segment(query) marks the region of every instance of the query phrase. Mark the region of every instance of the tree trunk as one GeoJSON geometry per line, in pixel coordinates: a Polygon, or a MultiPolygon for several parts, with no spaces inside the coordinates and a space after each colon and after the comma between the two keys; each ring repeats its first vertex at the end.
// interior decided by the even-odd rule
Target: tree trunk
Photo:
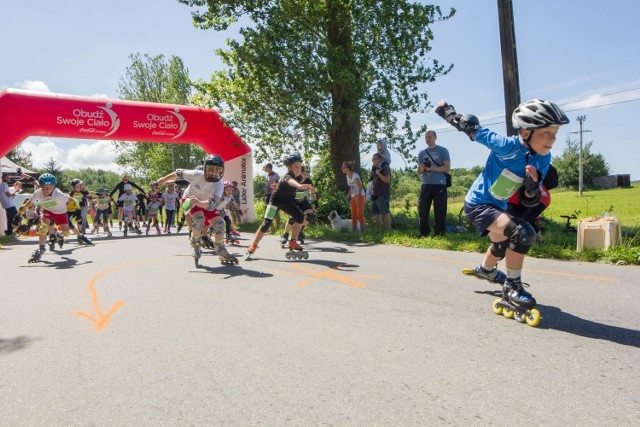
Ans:
{"type": "Polygon", "coordinates": [[[342,161],[354,161],[354,170],[359,170],[360,162],[359,140],[361,125],[361,115],[359,103],[361,98],[358,69],[353,55],[351,43],[351,19],[348,9],[348,0],[333,0],[328,3],[329,18],[328,23],[328,38],[330,46],[327,64],[331,81],[332,107],[332,120],[329,138],[330,157],[332,167],[338,188],[343,191],[347,188],[345,179],[341,169],[342,161]]]}

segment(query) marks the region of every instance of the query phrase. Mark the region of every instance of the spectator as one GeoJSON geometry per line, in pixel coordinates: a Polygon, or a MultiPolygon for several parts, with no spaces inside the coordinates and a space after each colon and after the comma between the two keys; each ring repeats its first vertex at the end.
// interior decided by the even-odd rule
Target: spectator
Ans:
{"type": "Polygon", "coordinates": [[[380,153],[375,153],[372,159],[373,165],[369,176],[372,183],[371,210],[374,217],[376,232],[382,231],[382,226],[384,223],[384,230],[391,230],[391,219],[389,207],[390,203],[390,189],[391,171],[388,164],[380,153]]]}
{"type": "Polygon", "coordinates": [[[418,174],[422,176],[422,182],[418,205],[420,237],[428,237],[431,232],[429,221],[429,216],[432,202],[434,207],[434,217],[435,223],[434,232],[434,236],[444,236],[446,224],[447,202],[448,193],[447,192],[445,173],[449,172],[450,168],[450,158],[448,150],[446,148],[436,145],[437,136],[435,131],[429,130],[425,135],[426,148],[418,154],[418,174]]]}
{"type": "Polygon", "coordinates": [[[13,221],[18,213],[14,201],[15,193],[10,190],[8,183],[11,176],[10,174],[2,174],[2,181],[0,184],[0,204],[3,209],[5,209],[7,225],[7,229],[5,230],[5,234],[9,237],[13,239],[15,238],[13,234],[13,221]]]}
{"type": "Polygon", "coordinates": [[[352,230],[357,231],[358,222],[360,225],[360,233],[364,235],[365,229],[364,207],[366,202],[365,195],[365,190],[360,176],[353,170],[354,166],[353,162],[343,162],[342,171],[346,176],[347,184],[349,188],[345,196],[349,198],[352,221],[352,230]]]}
{"type": "MultiPolygon", "coordinates": [[[[272,163],[268,163],[264,166],[263,170],[266,174],[266,181],[264,201],[266,208],[270,203],[270,199],[272,194],[274,190],[277,186],[280,179],[280,177],[277,173],[273,171],[273,167],[272,163]]],[[[272,229],[277,229],[280,225],[280,218],[279,213],[277,213],[272,224],[272,229]]]]}

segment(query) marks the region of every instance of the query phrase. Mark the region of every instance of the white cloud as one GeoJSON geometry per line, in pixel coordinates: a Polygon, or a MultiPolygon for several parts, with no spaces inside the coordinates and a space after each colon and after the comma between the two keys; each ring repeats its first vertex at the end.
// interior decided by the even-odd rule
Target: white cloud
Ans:
{"type": "Polygon", "coordinates": [[[65,168],[73,169],[77,169],[89,167],[93,168],[109,170],[119,170],[119,167],[114,163],[115,153],[111,141],[105,140],[99,140],[89,144],[80,144],[69,149],[66,157],[65,168]]]}
{"type": "Polygon", "coordinates": [[[61,147],[58,141],[45,137],[30,137],[22,144],[22,148],[32,153],[33,164],[35,168],[43,168],[50,158],[54,159],[59,167],[63,169],[77,170],[87,168],[110,170],[116,172],[122,172],[121,168],[114,163],[115,153],[111,144],[111,141],[103,140],[94,141],[70,146],[66,149],[61,147]]]}
{"type": "Polygon", "coordinates": [[[15,85],[18,88],[32,91],[45,92],[51,92],[47,85],[42,81],[38,81],[26,80],[15,85]]]}
{"type": "Polygon", "coordinates": [[[35,168],[42,168],[52,157],[58,163],[60,163],[60,159],[63,155],[63,150],[57,146],[55,142],[49,138],[41,138],[34,137],[26,139],[22,144],[22,148],[30,152],[31,151],[33,164],[35,168]]]}

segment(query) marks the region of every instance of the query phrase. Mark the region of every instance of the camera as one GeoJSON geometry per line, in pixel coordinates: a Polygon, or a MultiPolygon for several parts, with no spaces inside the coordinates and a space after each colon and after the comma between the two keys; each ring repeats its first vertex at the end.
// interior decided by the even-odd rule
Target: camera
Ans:
{"type": "Polygon", "coordinates": [[[432,162],[427,158],[425,160],[424,158],[423,165],[427,167],[431,167],[432,166],[432,162]]]}

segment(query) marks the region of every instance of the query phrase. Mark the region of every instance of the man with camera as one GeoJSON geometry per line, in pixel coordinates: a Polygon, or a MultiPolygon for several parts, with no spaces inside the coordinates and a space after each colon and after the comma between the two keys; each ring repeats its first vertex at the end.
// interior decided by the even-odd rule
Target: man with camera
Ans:
{"type": "Polygon", "coordinates": [[[434,236],[444,236],[445,232],[447,207],[447,197],[446,174],[450,169],[450,155],[446,148],[436,145],[437,136],[435,131],[429,130],[425,135],[426,149],[421,151],[418,155],[418,174],[422,176],[422,183],[418,205],[420,237],[427,237],[431,232],[431,228],[429,224],[429,215],[432,203],[434,207],[434,217],[435,221],[434,236]]]}
{"type": "Polygon", "coordinates": [[[390,189],[391,171],[388,163],[383,160],[383,156],[379,153],[374,153],[372,160],[373,165],[369,174],[370,181],[372,184],[371,207],[371,211],[374,217],[376,232],[381,232],[384,224],[384,230],[391,230],[391,219],[389,207],[390,203],[390,189]]]}

